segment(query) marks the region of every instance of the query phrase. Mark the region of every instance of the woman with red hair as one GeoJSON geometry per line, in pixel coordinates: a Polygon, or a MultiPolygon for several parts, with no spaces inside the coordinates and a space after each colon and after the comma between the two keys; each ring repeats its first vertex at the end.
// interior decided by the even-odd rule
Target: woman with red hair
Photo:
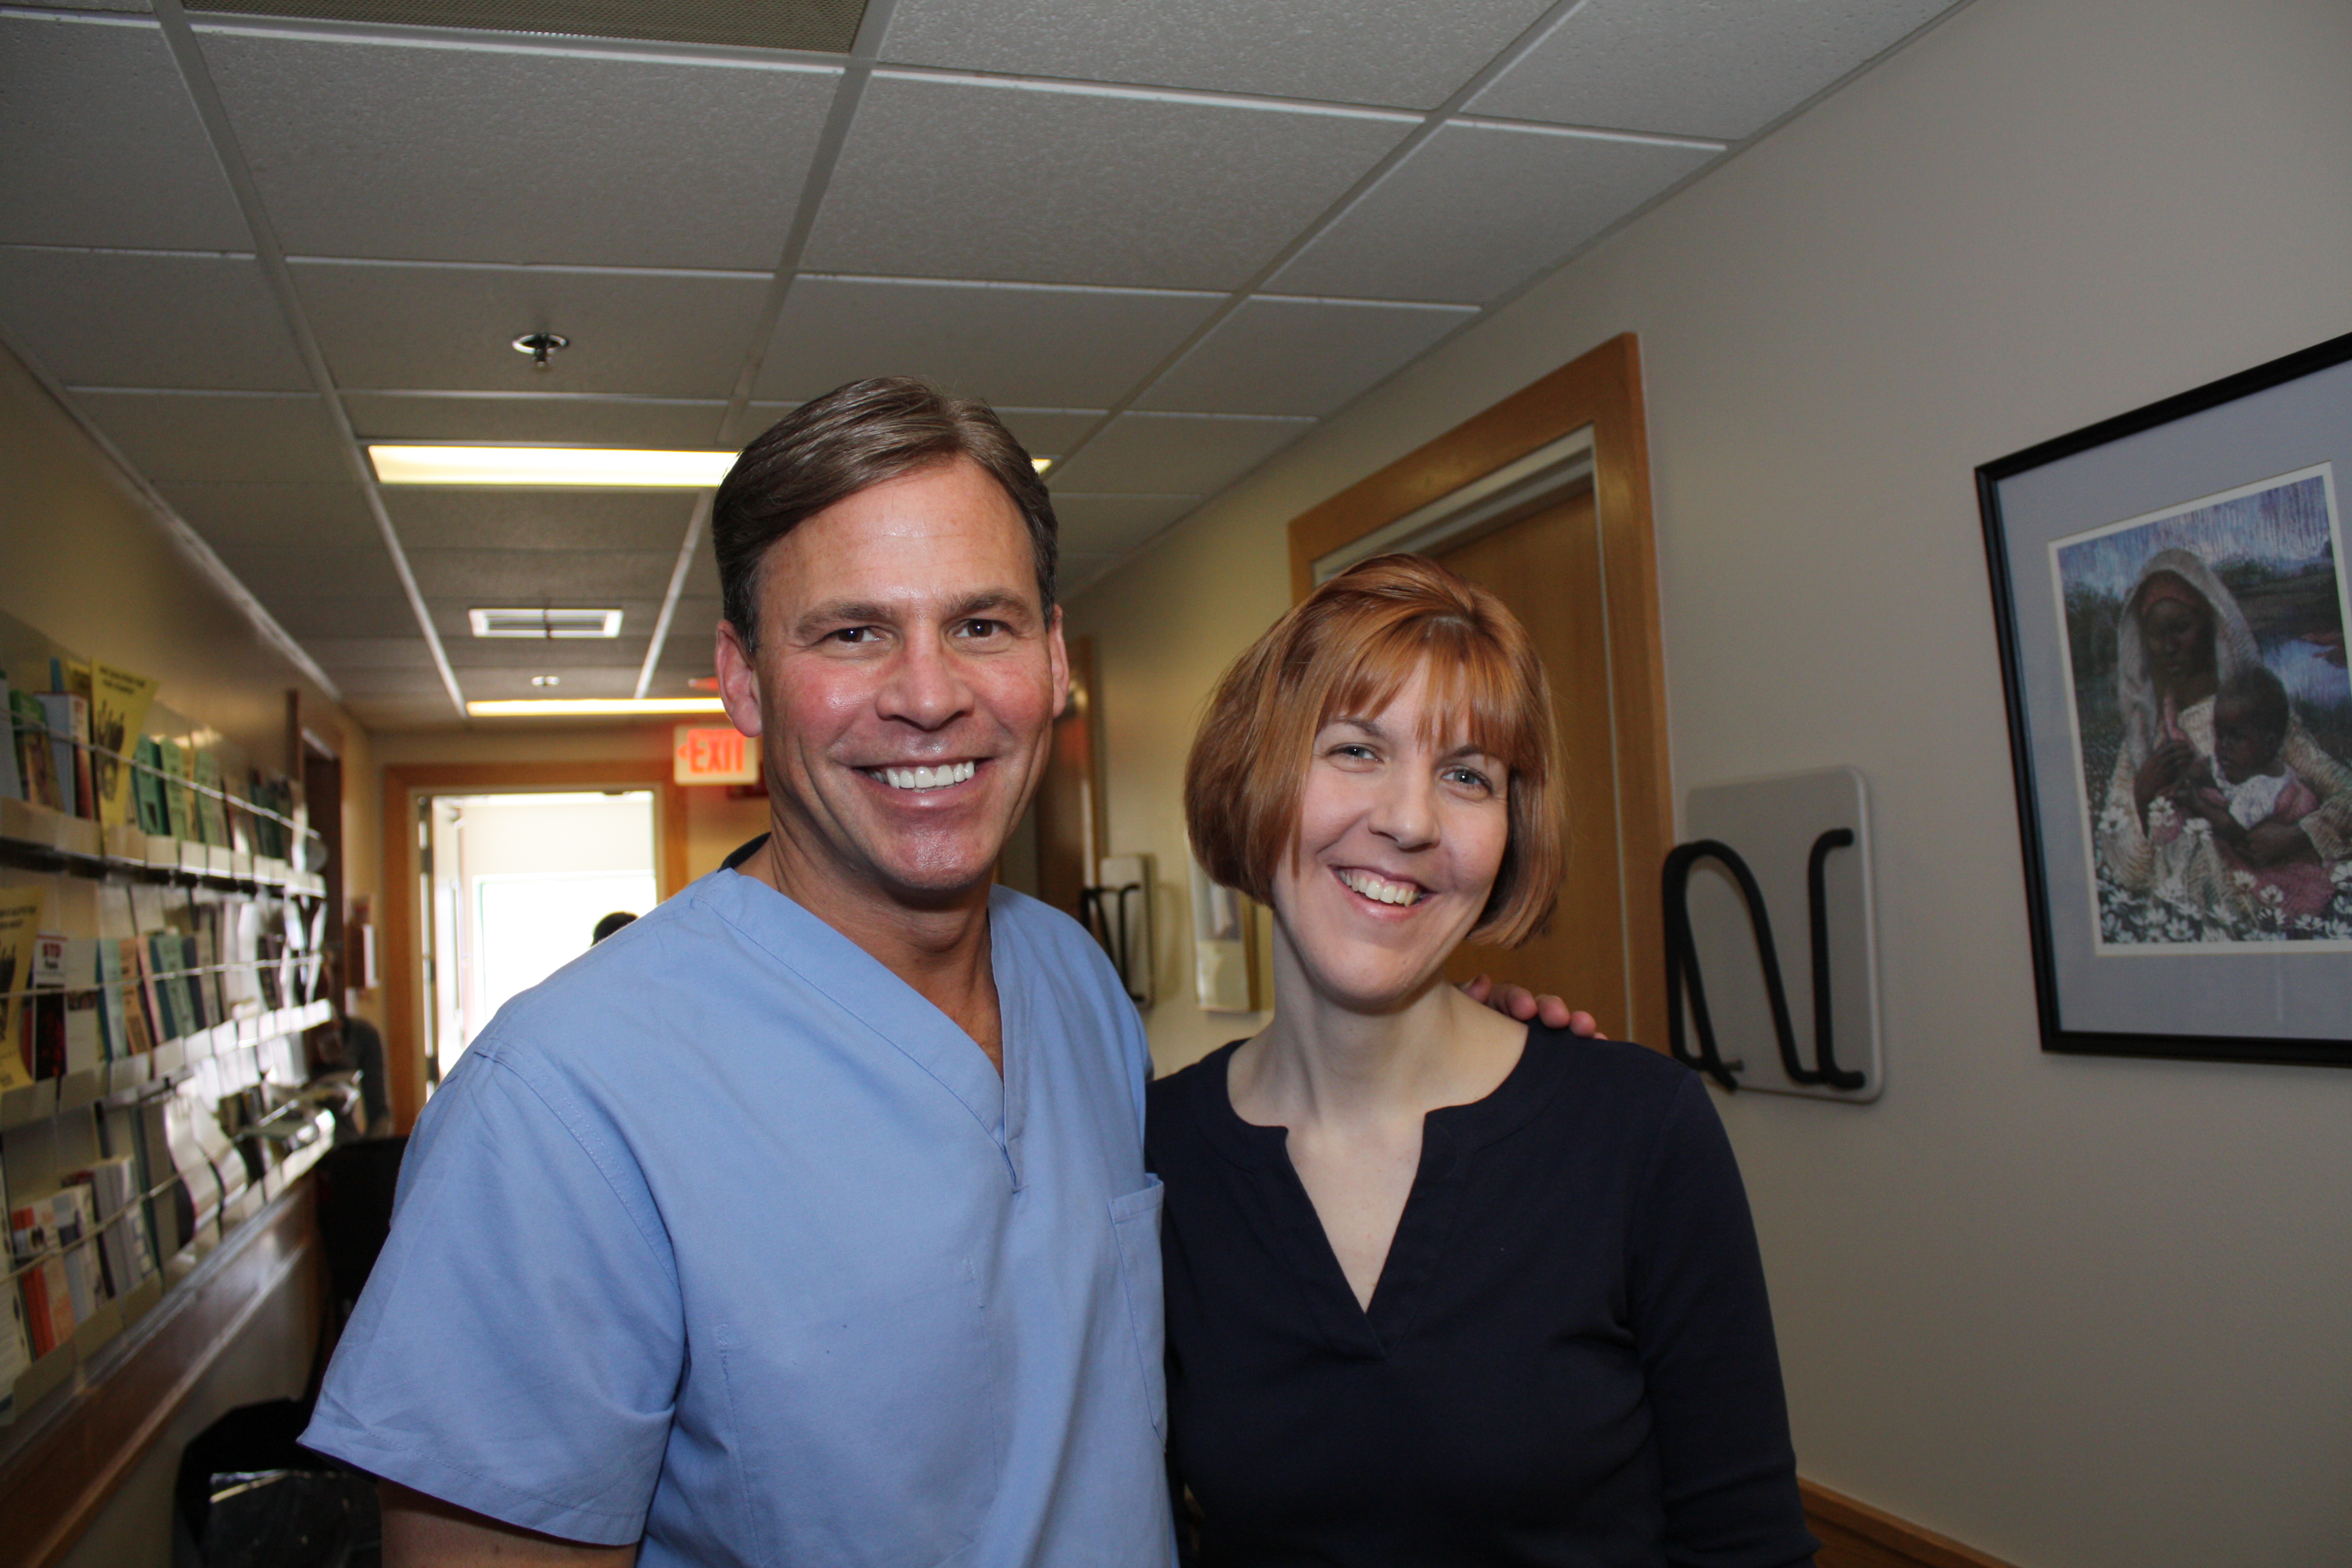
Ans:
{"type": "Polygon", "coordinates": [[[1171,1474],[1197,1504],[1199,1561],[1224,1564],[1682,1564],[1773,1568],[1811,1561],[1758,1248],[1731,1152],[1698,1076],[1654,1052],[1511,1022],[1447,986],[1444,965],[1463,941],[1515,944],[1549,919],[1563,868],[1559,750],[1546,675],[1523,628],[1493,595],[1415,556],[1370,560],[1326,584],[1276,625],[1223,678],[1188,763],[1185,805],[1194,850],[1210,874],[1273,907],[1276,1007],[1270,1026],[1151,1087],[1147,1155],[1163,1182],[1171,1474]]]}

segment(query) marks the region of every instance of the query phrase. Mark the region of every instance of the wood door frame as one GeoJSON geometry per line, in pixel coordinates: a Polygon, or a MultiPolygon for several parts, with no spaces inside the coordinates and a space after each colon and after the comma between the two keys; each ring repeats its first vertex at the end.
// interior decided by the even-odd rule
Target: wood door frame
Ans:
{"type": "Polygon", "coordinates": [[[1640,362],[1636,335],[1626,332],[1601,344],[1291,521],[1288,536],[1295,603],[1313,591],[1314,562],[1582,428],[1592,430],[1592,490],[1607,602],[1612,715],[1616,737],[1620,858],[1633,1037],[1664,1048],[1665,990],[1659,870],[1675,837],[1658,584],[1640,362]]]}
{"type": "Polygon", "coordinates": [[[656,859],[657,891],[665,900],[685,886],[687,861],[685,789],[675,783],[672,763],[667,759],[636,761],[525,762],[392,764],[383,768],[382,783],[383,910],[380,922],[386,997],[386,1075],[395,1128],[408,1133],[425,1102],[425,1080],[420,1011],[422,931],[415,885],[418,873],[415,796],[479,791],[647,788],[655,793],[658,805],[656,859]]]}

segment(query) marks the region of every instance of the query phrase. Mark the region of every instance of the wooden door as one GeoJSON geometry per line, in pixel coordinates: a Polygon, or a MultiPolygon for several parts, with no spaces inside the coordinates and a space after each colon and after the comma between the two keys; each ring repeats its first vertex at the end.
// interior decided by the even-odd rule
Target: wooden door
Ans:
{"type": "Polygon", "coordinates": [[[1463,975],[1485,969],[1591,1010],[1608,1034],[1664,1048],[1664,991],[1659,873],[1673,834],[1655,567],[1637,346],[1629,333],[1603,343],[1294,520],[1289,527],[1294,592],[1301,599],[1313,589],[1318,569],[1381,549],[1420,548],[1496,593],[1526,622],[1548,667],[1566,751],[1570,861],[1550,929],[1516,952],[1466,948],[1455,966],[1463,975]],[[1572,449],[1589,453],[1589,479],[1575,482],[1555,455],[1572,449]],[[1453,524],[1491,503],[1499,527],[1453,524]]]}
{"type": "Polygon", "coordinates": [[[1432,553],[1449,569],[1496,594],[1527,626],[1551,681],[1563,755],[1568,858],[1558,909],[1547,928],[1516,950],[1465,946],[1449,965],[1450,976],[1460,981],[1481,972],[1570,998],[1603,1016],[1603,1028],[1617,1034],[1633,1026],[1611,1004],[1624,994],[1626,966],[1615,775],[1601,556],[1591,490],[1587,489],[1492,532],[1432,553]]]}

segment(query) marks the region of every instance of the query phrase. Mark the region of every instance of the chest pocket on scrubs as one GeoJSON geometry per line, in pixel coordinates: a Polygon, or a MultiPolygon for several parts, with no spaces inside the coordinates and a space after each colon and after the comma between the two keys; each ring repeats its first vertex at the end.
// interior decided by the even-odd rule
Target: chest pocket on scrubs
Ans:
{"type": "Polygon", "coordinates": [[[1164,1440],[1166,1434],[1166,1403],[1163,1351],[1162,1265],[1160,1233],[1166,1188],[1159,1177],[1147,1174],[1148,1187],[1112,1200],[1108,1205],[1116,1237],[1120,1274],[1134,1337],[1150,1417],[1155,1432],[1164,1440]]]}

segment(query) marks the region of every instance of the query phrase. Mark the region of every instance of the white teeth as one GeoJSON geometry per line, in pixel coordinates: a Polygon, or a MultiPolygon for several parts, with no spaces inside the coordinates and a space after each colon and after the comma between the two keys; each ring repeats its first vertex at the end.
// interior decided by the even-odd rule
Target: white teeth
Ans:
{"type": "Polygon", "coordinates": [[[902,790],[919,791],[948,786],[971,778],[976,771],[976,763],[969,761],[938,767],[887,768],[870,771],[892,787],[902,790]]]}
{"type": "Polygon", "coordinates": [[[1352,870],[1340,873],[1343,883],[1362,896],[1394,905],[1408,906],[1418,901],[1422,892],[1412,884],[1392,882],[1368,872],[1352,870]]]}

